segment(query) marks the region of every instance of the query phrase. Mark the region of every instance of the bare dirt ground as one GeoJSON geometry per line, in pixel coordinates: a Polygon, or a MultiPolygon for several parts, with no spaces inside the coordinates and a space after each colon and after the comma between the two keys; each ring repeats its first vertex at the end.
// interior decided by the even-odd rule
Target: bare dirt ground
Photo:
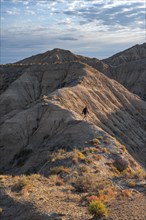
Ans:
{"type": "Polygon", "coordinates": [[[146,194],[139,194],[133,198],[127,199],[128,200],[118,201],[116,200],[111,202],[110,206],[109,207],[110,211],[110,215],[113,219],[120,220],[145,220],[146,218],[146,194]]]}
{"type": "MultiPolygon", "coordinates": [[[[33,178],[33,181],[27,185],[19,189],[18,184],[19,177],[1,176],[1,183],[0,218],[2,220],[87,220],[92,219],[92,215],[90,215],[88,211],[88,207],[86,197],[91,193],[77,193],[71,185],[66,185],[58,186],[54,185],[52,179],[51,181],[47,178],[41,177],[33,178]]],[[[119,220],[146,220],[145,206],[146,202],[145,195],[145,188],[141,187],[141,193],[136,190],[132,189],[132,194],[124,196],[117,196],[107,202],[106,203],[108,209],[109,215],[108,219],[119,220]]]]}

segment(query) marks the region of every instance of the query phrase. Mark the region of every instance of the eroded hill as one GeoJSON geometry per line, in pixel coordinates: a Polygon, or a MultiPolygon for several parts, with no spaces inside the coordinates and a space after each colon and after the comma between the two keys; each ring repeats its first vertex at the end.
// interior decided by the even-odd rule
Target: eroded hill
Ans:
{"type": "Polygon", "coordinates": [[[144,100],[146,100],[146,86],[145,88],[146,80],[146,43],[145,43],[141,45],[136,45],[111,57],[102,61],[109,65],[109,71],[106,75],[113,79],[114,79],[124,86],[130,91],[135,94],[136,94],[144,100]]]}
{"type": "MultiPolygon", "coordinates": [[[[14,64],[4,65],[1,66],[1,90],[0,103],[1,107],[0,114],[0,173],[1,171],[0,180],[1,186],[0,195],[2,199],[0,201],[0,218],[3,220],[10,219],[23,220],[36,219],[41,220],[45,219],[56,220],[80,220],[84,219],[89,220],[94,215],[87,210],[89,210],[90,202],[94,201],[104,203],[108,206],[103,211],[101,217],[105,217],[108,208],[109,219],[120,220],[128,220],[130,215],[132,219],[141,220],[145,219],[145,199],[144,195],[146,186],[144,169],[146,149],[145,148],[146,137],[145,132],[145,102],[138,96],[133,94],[118,82],[108,77],[113,73],[113,69],[107,64],[97,59],[92,59],[72,54],[70,51],[55,49],[54,50],[28,58],[14,64]],[[89,110],[88,119],[83,121],[82,110],[87,105],[89,110]]],[[[128,62],[127,76],[126,81],[131,81],[131,76],[128,62]]],[[[141,78],[141,72],[139,74],[141,78]]]]}
{"type": "MultiPolygon", "coordinates": [[[[124,145],[128,150],[140,163],[144,164],[144,156],[145,150],[144,146],[145,140],[144,127],[144,123],[145,102],[136,96],[129,92],[125,88],[115,81],[110,79],[96,69],[82,62],[88,58],[83,58],[79,61],[80,56],[73,55],[72,52],[56,49],[42,55],[38,55],[24,60],[16,64],[8,70],[11,76],[11,71],[15,72],[22,65],[21,75],[9,85],[9,87],[2,93],[0,101],[1,109],[1,169],[9,170],[17,166],[16,158],[24,150],[30,150],[31,154],[26,156],[28,161],[31,156],[33,157],[33,153],[40,154],[40,150],[51,150],[61,148],[71,149],[79,146],[83,146],[85,141],[95,138],[98,133],[101,130],[114,137],[124,145]],[[90,112],[87,122],[82,120],[81,111],[86,104],[90,112]],[[41,65],[43,60],[45,65],[41,65]]],[[[100,70],[105,67],[103,63],[98,61],[100,70]]],[[[3,72],[5,68],[3,65],[3,72]]]]}

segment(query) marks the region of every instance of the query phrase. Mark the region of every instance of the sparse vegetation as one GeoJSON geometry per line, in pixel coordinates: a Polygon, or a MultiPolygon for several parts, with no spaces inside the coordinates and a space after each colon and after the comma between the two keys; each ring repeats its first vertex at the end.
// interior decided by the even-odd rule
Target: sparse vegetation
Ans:
{"type": "Polygon", "coordinates": [[[32,189],[33,184],[29,177],[29,176],[22,175],[21,177],[20,175],[20,179],[19,177],[15,185],[15,188],[20,191],[24,188],[30,189],[31,187],[32,189]]]}
{"type": "Polygon", "coordinates": [[[109,140],[104,140],[104,142],[103,140],[104,144],[109,144],[109,140]]]}
{"type": "Polygon", "coordinates": [[[101,190],[106,189],[104,188],[112,187],[112,181],[108,180],[104,178],[100,178],[99,180],[98,178],[98,189],[101,190]]]}
{"type": "Polygon", "coordinates": [[[104,203],[100,201],[98,201],[94,200],[90,202],[88,207],[89,213],[95,216],[96,217],[106,217],[108,216],[108,212],[106,207],[104,203]]]}
{"type": "Polygon", "coordinates": [[[8,176],[4,175],[0,175],[0,181],[2,181],[8,178],[8,176]]]}
{"type": "Polygon", "coordinates": [[[89,167],[85,165],[80,165],[79,167],[79,171],[83,173],[88,173],[89,171],[89,167]]]}
{"type": "Polygon", "coordinates": [[[98,198],[100,201],[108,201],[114,198],[115,198],[116,194],[117,194],[116,190],[112,187],[106,187],[102,190],[100,190],[98,191],[99,195],[98,198]]]}
{"type": "Polygon", "coordinates": [[[82,152],[78,152],[77,155],[78,159],[81,160],[85,160],[86,157],[85,156],[82,152]]]}
{"type": "Polygon", "coordinates": [[[86,157],[81,151],[75,149],[73,152],[72,157],[72,159],[75,164],[79,162],[80,161],[85,161],[86,157]]]}
{"type": "Polygon", "coordinates": [[[137,171],[133,172],[133,178],[135,178],[140,179],[145,178],[146,174],[142,169],[138,169],[137,171]]]}
{"type": "Polygon", "coordinates": [[[128,186],[132,188],[136,186],[138,184],[134,181],[130,181],[126,184],[128,184],[128,186]]]}
{"type": "Polygon", "coordinates": [[[132,196],[132,191],[129,189],[125,189],[121,191],[121,193],[122,197],[127,198],[132,196]]]}
{"type": "Polygon", "coordinates": [[[124,159],[120,157],[119,157],[116,159],[115,160],[113,164],[117,169],[120,173],[121,172],[128,168],[128,161],[127,161],[124,159]]]}
{"type": "Polygon", "coordinates": [[[38,179],[36,180],[41,180],[42,178],[42,176],[41,175],[36,173],[37,174],[32,174],[28,177],[32,180],[36,179],[34,180],[38,179]]]}
{"type": "Polygon", "coordinates": [[[132,178],[133,176],[133,171],[130,169],[129,168],[125,169],[122,173],[122,177],[123,176],[126,178],[132,178]]]}
{"type": "Polygon", "coordinates": [[[2,214],[3,210],[0,206],[0,216],[2,214]]]}
{"type": "Polygon", "coordinates": [[[139,179],[144,179],[146,174],[145,173],[142,169],[139,169],[133,170],[129,168],[128,168],[122,172],[122,175],[128,178],[139,179]]]}
{"type": "Polygon", "coordinates": [[[110,170],[116,174],[119,175],[121,174],[117,168],[115,167],[110,167],[110,170]]]}
{"type": "Polygon", "coordinates": [[[89,203],[93,201],[99,201],[99,197],[95,196],[97,195],[91,195],[93,196],[89,196],[87,199],[89,203]]]}
{"type": "Polygon", "coordinates": [[[58,177],[56,180],[56,184],[57,186],[61,186],[64,185],[64,180],[62,178],[58,177]]]}
{"type": "Polygon", "coordinates": [[[96,188],[97,190],[97,180],[96,175],[92,174],[85,174],[81,176],[78,176],[74,184],[74,186],[76,190],[76,191],[81,192],[88,192],[92,191],[91,192],[95,190],[96,188]]]}
{"type": "Polygon", "coordinates": [[[90,149],[89,147],[89,152],[92,153],[94,153],[95,149],[96,148],[91,147],[90,149]]]}
{"type": "Polygon", "coordinates": [[[50,170],[50,175],[57,175],[63,173],[68,173],[69,172],[68,168],[67,168],[63,166],[59,166],[57,167],[52,167],[50,170]]]}
{"type": "Polygon", "coordinates": [[[126,151],[126,147],[124,146],[121,147],[122,151],[126,152],[124,151],[126,151]]]}
{"type": "Polygon", "coordinates": [[[106,148],[102,148],[102,152],[104,153],[108,153],[108,150],[106,148]]]}
{"type": "Polygon", "coordinates": [[[95,146],[100,144],[100,141],[96,138],[89,141],[90,144],[95,146]]]}
{"type": "Polygon", "coordinates": [[[85,162],[84,160],[85,164],[87,164],[88,165],[93,163],[93,158],[89,157],[86,157],[85,162]]]}
{"type": "Polygon", "coordinates": [[[102,140],[103,138],[103,136],[98,136],[97,138],[98,140],[102,140]]]}
{"type": "Polygon", "coordinates": [[[102,157],[99,153],[98,155],[94,155],[94,159],[98,161],[101,160],[102,157]]]}
{"type": "MultiPolygon", "coordinates": [[[[0,219],[44,219],[91,219],[92,214],[94,220],[103,219],[108,215],[106,206],[110,209],[110,219],[144,219],[146,180],[146,176],[140,164],[144,165],[144,127],[143,102],[140,98],[144,95],[141,89],[128,83],[131,79],[136,81],[140,67],[143,72],[144,56],[146,44],[144,44],[141,52],[136,45],[136,52],[132,46],[132,52],[118,55],[102,61],[72,54],[71,52],[58,49],[25,59],[14,64],[1,65],[0,78],[2,85],[0,91],[2,95],[2,122],[1,126],[2,130],[0,148],[1,157],[0,166],[0,196],[0,219]],[[89,108],[89,116],[84,120],[82,114],[82,108],[86,104],[89,108]],[[116,82],[116,71],[121,72],[119,80],[124,83],[127,88],[121,87],[119,82],[116,82]],[[104,70],[105,74],[110,71],[115,80],[111,80],[98,71],[104,70]],[[127,92],[130,87],[136,89],[137,97],[127,92]],[[135,77],[130,77],[133,71],[135,71],[135,77]],[[132,155],[136,154],[136,160],[132,155]],[[142,57],[142,67],[140,61],[142,57]]],[[[138,83],[144,81],[139,78],[138,83]]]]}
{"type": "Polygon", "coordinates": [[[52,153],[51,157],[50,155],[50,160],[48,161],[52,162],[56,162],[55,161],[63,159],[65,155],[65,150],[64,149],[60,149],[57,151],[52,153]]]}

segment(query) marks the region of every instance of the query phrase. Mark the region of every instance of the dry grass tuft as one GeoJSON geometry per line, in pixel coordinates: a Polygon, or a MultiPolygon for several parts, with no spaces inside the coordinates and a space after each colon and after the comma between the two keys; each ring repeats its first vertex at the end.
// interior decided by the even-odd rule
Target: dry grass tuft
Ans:
{"type": "Polygon", "coordinates": [[[102,152],[104,153],[108,153],[108,150],[106,148],[102,148],[102,152]]]}
{"type": "Polygon", "coordinates": [[[50,175],[58,175],[62,173],[69,173],[69,169],[67,167],[61,166],[57,166],[59,167],[52,167],[50,170],[50,175]]]}
{"type": "Polygon", "coordinates": [[[0,206],[0,216],[2,214],[3,210],[0,206]]]}
{"type": "Polygon", "coordinates": [[[86,157],[81,151],[75,149],[72,154],[72,159],[75,164],[76,164],[80,161],[85,161],[86,157]]]}
{"type": "Polygon", "coordinates": [[[23,176],[21,176],[17,179],[15,184],[14,187],[16,190],[21,191],[25,189],[26,190],[30,190],[33,186],[33,180],[31,180],[29,176],[21,175],[23,176]]]}
{"type": "Polygon", "coordinates": [[[95,190],[96,188],[97,190],[97,180],[96,175],[92,174],[85,174],[81,176],[78,176],[74,183],[74,188],[75,186],[76,191],[81,192],[91,192],[95,190]]]}
{"type": "Polygon", "coordinates": [[[89,167],[85,165],[80,165],[79,167],[79,171],[82,173],[88,173],[89,171],[89,167]]]}
{"type": "Polygon", "coordinates": [[[59,150],[53,153],[52,154],[49,161],[52,162],[54,162],[58,160],[64,159],[65,155],[65,153],[66,153],[64,149],[59,149],[59,150]]]}
{"type": "Polygon", "coordinates": [[[132,188],[136,186],[138,184],[134,181],[129,181],[127,184],[128,186],[132,188]]]}
{"type": "Polygon", "coordinates": [[[121,196],[125,198],[128,198],[132,196],[132,191],[129,189],[125,189],[121,191],[121,196]]]}
{"type": "Polygon", "coordinates": [[[101,160],[102,157],[99,153],[98,155],[94,155],[94,159],[98,161],[101,160]]]}
{"type": "Polygon", "coordinates": [[[101,144],[100,143],[100,141],[96,138],[91,140],[90,139],[89,143],[94,146],[101,144]]]}

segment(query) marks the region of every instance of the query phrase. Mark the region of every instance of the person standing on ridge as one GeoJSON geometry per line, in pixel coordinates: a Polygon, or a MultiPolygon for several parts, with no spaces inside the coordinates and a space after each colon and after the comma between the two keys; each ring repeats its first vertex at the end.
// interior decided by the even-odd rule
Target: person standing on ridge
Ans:
{"type": "Polygon", "coordinates": [[[87,113],[88,115],[89,113],[87,106],[85,106],[82,111],[83,119],[84,120],[85,118],[85,121],[87,117],[87,113]]]}

